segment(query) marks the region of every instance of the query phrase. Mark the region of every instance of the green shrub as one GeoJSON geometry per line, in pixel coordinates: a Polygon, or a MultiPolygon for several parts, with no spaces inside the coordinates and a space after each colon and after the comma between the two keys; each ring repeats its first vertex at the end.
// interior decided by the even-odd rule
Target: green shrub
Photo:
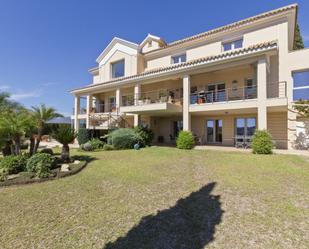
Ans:
{"type": "Polygon", "coordinates": [[[54,157],[48,154],[42,153],[38,153],[34,155],[27,161],[27,163],[26,167],[28,172],[33,172],[37,175],[36,176],[40,178],[49,176],[50,171],[53,166],[55,159],[54,157]]]}
{"type": "Polygon", "coordinates": [[[51,155],[53,155],[54,154],[52,149],[50,148],[45,148],[41,150],[40,153],[45,153],[51,155]]]}
{"type": "Polygon", "coordinates": [[[191,132],[187,131],[181,131],[178,136],[177,139],[176,144],[178,149],[185,149],[189,150],[193,148],[195,143],[194,140],[194,138],[191,132]]]}
{"type": "Polygon", "coordinates": [[[108,144],[113,145],[115,149],[133,149],[134,144],[137,143],[141,143],[142,140],[140,136],[136,133],[134,129],[128,128],[121,128],[116,130],[115,130],[108,135],[108,144]]]}
{"type": "Polygon", "coordinates": [[[271,135],[265,130],[257,130],[254,135],[252,141],[252,152],[255,154],[272,154],[272,149],[274,148],[274,144],[273,144],[271,135]]]}
{"type": "Polygon", "coordinates": [[[5,169],[6,169],[7,173],[10,174],[16,174],[20,172],[25,170],[27,161],[28,157],[29,158],[28,154],[25,154],[21,155],[17,155],[19,156],[12,155],[4,157],[0,162],[0,168],[5,169]]]}
{"type": "Polygon", "coordinates": [[[134,128],[136,133],[141,137],[141,146],[151,146],[154,136],[154,134],[152,130],[146,126],[138,126],[134,128]]]}
{"type": "Polygon", "coordinates": [[[7,169],[5,168],[0,168],[0,183],[2,181],[6,181],[8,177],[9,174],[7,169]]]}
{"type": "Polygon", "coordinates": [[[88,130],[85,128],[80,128],[78,131],[77,138],[79,145],[82,145],[88,142],[90,139],[88,130]]]}
{"type": "Polygon", "coordinates": [[[84,150],[87,151],[93,151],[93,148],[90,142],[88,142],[84,144],[80,147],[84,150]]]}
{"type": "Polygon", "coordinates": [[[91,145],[93,150],[102,149],[104,145],[104,141],[103,143],[100,139],[96,138],[94,138],[89,141],[89,142],[91,145]]]}
{"type": "Polygon", "coordinates": [[[106,144],[103,146],[103,150],[108,151],[114,150],[114,149],[113,145],[106,144]]]}

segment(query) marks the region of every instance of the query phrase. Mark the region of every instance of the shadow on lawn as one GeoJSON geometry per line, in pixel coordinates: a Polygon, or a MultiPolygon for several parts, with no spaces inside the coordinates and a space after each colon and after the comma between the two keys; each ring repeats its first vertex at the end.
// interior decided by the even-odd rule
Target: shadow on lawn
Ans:
{"type": "Polygon", "coordinates": [[[220,196],[210,194],[216,184],[213,182],[192,193],[186,198],[178,200],[175,206],[158,212],[156,215],[151,215],[143,217],[138,225],[135,226],[123,237],[118,238],[115,242],[108,243],[103,249],[187,249],[202,249],[209,243],[214,240],[215,226],[220,223],[223,212],[221,208],[220,196]]]}

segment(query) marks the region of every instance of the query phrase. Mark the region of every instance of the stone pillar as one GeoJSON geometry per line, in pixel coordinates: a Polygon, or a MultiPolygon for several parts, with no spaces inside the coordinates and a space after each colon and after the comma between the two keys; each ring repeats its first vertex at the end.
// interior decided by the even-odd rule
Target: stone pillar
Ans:
{"type": "MultiPolygon", "coordinates": [[[[134,105],[137,106],[138,104],[138,102],[140,97],[141,91],[141,87],[139,83],[137,83],[134,87],[134,105]]],[[[134,127],[138,126],[140,122],[140,115],[136,114],[134,114],[134,127]]]]}
{"type": "Polygon", "coordinates": [[[287,121],[288,135],[287,133],[288,139],[288,143],[287,145],[288,149],[295,149],[295,142],[297,135],[296,128],[296,124],[297,114],[293,108],[292,104],[289,104],[288,106],[287,117],[287,121]]]}
{"type": "Polygon", "coordinates": [[[258,111],[258,129],[260,130],[267,129],[267,109],[266,105],[267,95],[267,65],[268,61],[266,57],[259,59],[257,65],[257,81],[258,111]]]}
{"type": "Polygon", "coordinates": [[[86,115],[87,113],[86,120],[86,128],[89,129],[90,123],[90,112],[92,111],[93,105],[93,96],[91,95],[87,95],[86,106],[86,115]]]}
{"type": "Polygon", "coordinates": [[[138,126],[140,123],[140,115],[136,114],[134,114],[134,127],[138,126]]]}
{"type": "Polygon", "coordinates": [[[104,98],[104,110],[105,114],[107,111],[108,113],[110,108],[109,103],[110,105],[109,100],[109,95],[108,97],[105,93],[104,98]]]}
{"type": "Polygon", "coordinates": [[[134,87],[134,105],[138,105],[138,101],[140,96],[141,90],[140,84],[138,82],[134,87]]]}
{"type": "Polygon", "coordinates": [[[189,75],[185,75],[183,78],[183,130],[186,131],[190,131],[191,129],[191,114],[189,113],[190,97],[190,90],[191,88],[190,77],[189,75]]]}
{"type": "Polygon", "coordinates": [[[119,114],[119,110],[122,103],[121,104],[122,100],[121,90],[122,89],[118,88],[116,90],[116,109],[119,114]]]}
{"type": "Polygon", "coordinates": [[[79,130],[79,121],[78,116],[80,112],[80,96],[75,96],[74,111],[74,128],[76,132],[79,130]]]}

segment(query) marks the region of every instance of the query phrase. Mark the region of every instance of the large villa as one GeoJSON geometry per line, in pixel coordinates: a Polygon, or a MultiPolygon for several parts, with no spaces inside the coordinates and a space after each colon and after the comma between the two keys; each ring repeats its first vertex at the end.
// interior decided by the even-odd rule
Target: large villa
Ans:
{"type": "Polygon", "coordinates": [[[295,100],[309,97],[309,82],[303,80],[309,76],[309,49],[294,50],[294,39],[297,20],[297,4],[266,12],[219,28],[169,43],[164,38],[149,34],[140,44],[114,37],[96,60],[97,66],[88,71],[93,75],[93,83],[71,91],[75,97],[74,124],[76,131],[81,127],[98,130],[107,130],[117,127],[130,127],[140,125],[147,125],[153,130],[155,143],[174,143],[179,130],[193,131],[197,144],[208,144],[230,146],[248,142],[256,129],[267,129],[271,134],[277,148],[294,149],[297,135],[296,125],[299,120],[293,106],[295,100]],[[80,104],[85,98],[85,108],[80,104]]]}

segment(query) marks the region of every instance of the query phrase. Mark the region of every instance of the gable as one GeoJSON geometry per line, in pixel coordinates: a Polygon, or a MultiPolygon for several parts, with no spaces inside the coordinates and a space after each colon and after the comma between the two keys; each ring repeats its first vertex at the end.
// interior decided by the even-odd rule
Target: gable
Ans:
{"type": "Polygon", "coordinates": [[[134,43],[115,37],[103,51],[97,59],[97,63],[99,63],[99,66],[106,64],[114,54],[118,51],[119,51],[125,54],[132,55],[137,55],[138,51],[138,45],[134,43]]]}

